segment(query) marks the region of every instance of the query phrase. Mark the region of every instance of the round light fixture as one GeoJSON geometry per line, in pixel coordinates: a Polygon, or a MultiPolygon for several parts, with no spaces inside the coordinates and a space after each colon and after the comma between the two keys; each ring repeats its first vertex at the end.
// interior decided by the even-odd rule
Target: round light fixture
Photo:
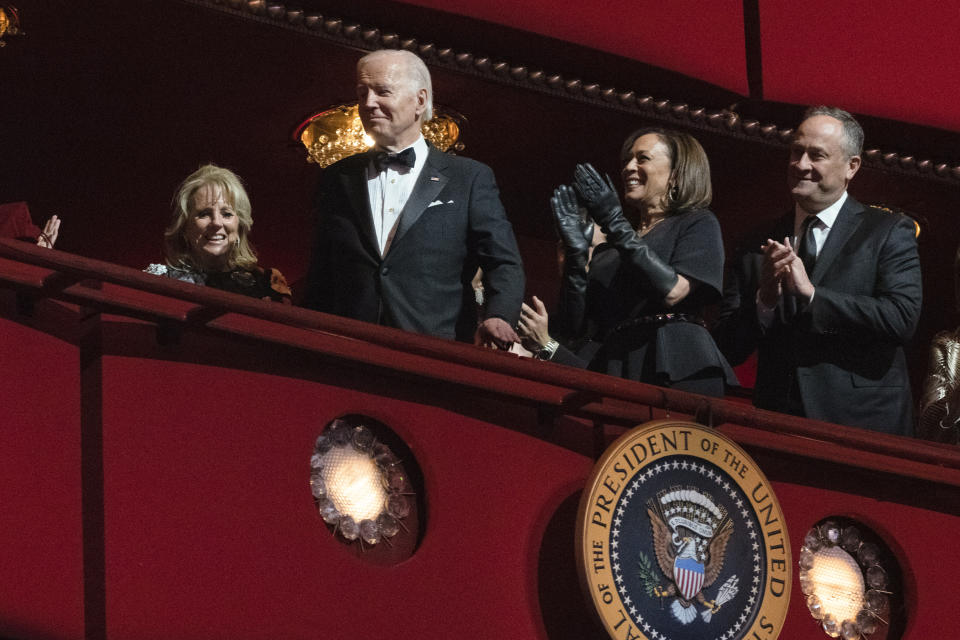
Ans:
{"type": "Polygon", "coordinates": [[[388,542],[404,527],[403,521],[410,513],[409,489],[407,477],[400,460],[387,445],[379,441],[371,430],[363,425],[352,425],[338,418],[317,438],[310,461],[310,486],[320,517],[348,542],[360,540],[360,544],[375,545],[382,541],[388,542]]]}
{"type": "Polygon", "coordinates": [[[852,523],[845,525],[837,520],[829,519],[810,529],[805,536],[799,559],[799,581],[809,611],[829,637],[841,637],[845,640],[856,640],[874,633],[880,624],[887,624],[890,606],[889,579],[880,559],[882,554],[876,544],[864,541],[859,529],[852,523]]]}

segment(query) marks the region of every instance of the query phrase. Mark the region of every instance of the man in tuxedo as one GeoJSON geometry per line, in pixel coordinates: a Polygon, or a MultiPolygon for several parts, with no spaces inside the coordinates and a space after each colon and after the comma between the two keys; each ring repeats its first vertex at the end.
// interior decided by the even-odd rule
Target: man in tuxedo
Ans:
{"type": "Polygon", "coordinates": [[[849,113],[830,107],[809,108],[792,141],[787,179],[796,206],[770,229],[749,239],[731,265],[716,331],[717,342],[733,364],[741,362],[756,349],[759,361],[753,402],[758,407],[826,421],[905,435],[913,432],[912,401],[903,344],[913,335],[921,309],[921,277],[914,223],[907,217],[860,204],[846,193],[848,185],[860,167],[864,131],[849,113]]]}
{"type": "Polygon", "coordinates": [[[479,162],[442,153],[428,144],[421,135],[421,125],[432,117],[432,88],[428,69],[421,59],[408,51],[382,50],[367,55],[358,62],[357,88],[361,121],[375,143],[373,150],[343,159],[322,172],[315,198],[317,233],[305,295],[305,305],[321,311],[441,337],[508,349],[518,339],[515,332],[524,290],[524,274],[513,231],[501,203],[492,170],[479,162]],[[485,315],[478,323],[476,302],[471,282],[479,266],[484,273],[485,315]]]}

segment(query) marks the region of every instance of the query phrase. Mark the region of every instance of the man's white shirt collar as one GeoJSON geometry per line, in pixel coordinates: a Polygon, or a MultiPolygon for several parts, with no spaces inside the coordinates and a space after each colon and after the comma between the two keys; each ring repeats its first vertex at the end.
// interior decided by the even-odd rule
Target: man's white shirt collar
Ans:
{"type": "MultiPolygon", "coordinates": [[[[409,148],[413,148],[415,153],[415,163],[410,172],[418,176],[426,162],[429,151],[429,147],[425,139],[421,134],[413,144],[397,151],[399,153],[409,148]]],[[[368,166],[369,170],[368,176],[372,177],[377,175],[377,171],[374,165],[372,156],[368,166]]],[[[374,146],[373,151],[379,151],[381,150],[374,146]]]]}
{"type": "Polygon", "coordinates": [[[816,215],[822,225],[826,228],[827,232],[832,228],[840,211],[848,197],[846,189],[839,198],[833,204],[816,214],[810,214],[801,208],[799,204],[795,204],[794,237],[797,237],[803,222],[809,215],[816,215]]]}

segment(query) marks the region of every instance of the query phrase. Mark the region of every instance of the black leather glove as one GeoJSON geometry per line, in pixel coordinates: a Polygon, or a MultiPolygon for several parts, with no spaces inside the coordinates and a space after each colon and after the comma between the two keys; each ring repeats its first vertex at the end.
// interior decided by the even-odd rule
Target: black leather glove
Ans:
{"type": "Polygon", "coordinates": [[[604,178],[588,163],[586,164],[578,164],[575,170],[575,177],[574,188],[593,219],[603,227],[608,219],[617,213],[622,214],[621,204],[615,188],[608,175],[604,178]]]}
{"type": "Polygon", "coordinates": [[[661,260],[638,234],[623,214],[617,194],[607,175],[606,180],[589,164],[577,165],[575,172],[575,188],[592,216],[601,227],[606,236],[607,242],[619,249],[623,259],[627,261],[644,274],[651,287],[664,298],[678,282],[678,275],[672,267],[661,260]]]}
{"type": "Polygon", "coordinates": [[[593,235],[594,221],[581,217],[574,189],[566,184],[555,189],[550,201],[558,233],[563,244],[564,252],[564,273],[559,297],[558,312],[554,317],[551,329],[555,334],[567,340],[579,337],[585,315],[586,299],[588,254],[593,235]]]}
{"type": "Polygon", "coordinates": [[[555,189],[550,201],[558,234],[564,246],[565,266],[585,268],[589,249],[592,240],[594,229],[594,221],[581,217],[574,189],[567,185],[561,185],[555,189]]]}

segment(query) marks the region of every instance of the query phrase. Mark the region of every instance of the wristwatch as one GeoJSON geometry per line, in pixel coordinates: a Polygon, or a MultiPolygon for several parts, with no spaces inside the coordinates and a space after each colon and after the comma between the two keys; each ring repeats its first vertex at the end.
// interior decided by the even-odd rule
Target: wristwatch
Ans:
{"type": "Polygon", "coordinates": [[[536,352],[535,357],[540,360],[551,360],[560,345],[556,340],[551,339],[539,350],[536,352]]]}

